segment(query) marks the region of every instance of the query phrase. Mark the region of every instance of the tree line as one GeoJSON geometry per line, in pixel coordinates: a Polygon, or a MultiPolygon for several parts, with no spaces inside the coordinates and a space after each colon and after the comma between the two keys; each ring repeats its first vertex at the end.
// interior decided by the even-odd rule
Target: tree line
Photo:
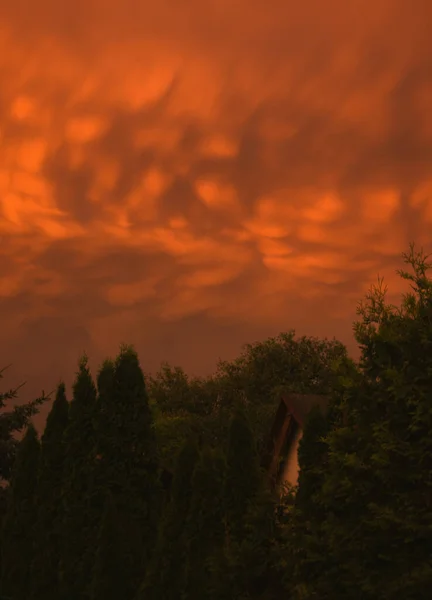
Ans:
{"type": "MultiPolygon", "coordinates": [[[[295,336],[293,331],[247,347],[236,361],[220,363],[211,378],[190,378],[180,369],[164,365],[155,377],[144,374],[134,348],[124,345],[115,360],[103,362],[94,380],[86,357],[80,359],[70,401],[61,382],[40,438],[30,420],[46,397],[0,413],[1,536],[0,593],[3,600],[164,600],[329,599],[427,599],[432,582],[432,283],[428,276],[429,258],[412,247],[403,257],[412,270],[398,272],[413,288],[398,307],[388,304],[382,279],[358,306],[354,333],[361,350],[360,362],[354,363],[340,342],[295,336]],[[325,414],[316,408],[308,416],[299,450],[300,475],[297,487],[284,491],[271,489],[261,462],[263,442],[268,433],[281,389],[298,392],[327,394],[331,401],[325,414]],[[18,443],[16,431],[26,431],[18,443]]],[[[12,390],[0,395],[0,408],[4,408],[17,394],[12,390]]]]}

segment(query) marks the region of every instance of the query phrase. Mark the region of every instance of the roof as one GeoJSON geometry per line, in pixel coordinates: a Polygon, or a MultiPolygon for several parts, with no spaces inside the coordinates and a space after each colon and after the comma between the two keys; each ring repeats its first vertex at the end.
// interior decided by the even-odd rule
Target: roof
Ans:
{"type": "Polygon", "coordinates": [[[275,484],[278,479],[281,460],[288,455],[290,446],[294,439],[296,430],[300,427],[302,429],[306,420],[307,416],[313,407],[318,406],[324,411],[327,407],[329,400],[327,396],[310,394],[284,393],[281,397],[269,437],[264,458],[263,459],[263,465],[270,475],[271,481],[275,484]]]}
{"type": "Polygon", "coordinates": [[[323,410],[327,408],[329,397],[321,395],[289,393],[282,396],[281,400],[285,405],[288,411],[294,418],[299,425],[303,427],[307,416],[313,407],[318,406],[323,410]]]}

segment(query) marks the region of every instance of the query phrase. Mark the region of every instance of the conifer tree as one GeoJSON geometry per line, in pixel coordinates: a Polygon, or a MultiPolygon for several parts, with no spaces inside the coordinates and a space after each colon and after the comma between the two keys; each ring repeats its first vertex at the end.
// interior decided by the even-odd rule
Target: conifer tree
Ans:
{"type": "MultiPolygon", "coordinates": [[[[328,467],[328,448],[325,440],[331,424],[318,406],[311,410],[306,421],[302,438],[299,445],[298,456],[300,471],[294,505],[291,509],[289,517],[287,542],[289,551],[288,566],[290,573],[290,584],[298,597],[307,597],[312,589],[316,595],[319,589],[320,582],[323,577],[329,579],[333,569],[337,567],[327,549],[323,529],[327,515],[320,498],[328,467]]],[[[324,593],[320,589],[319,596],[324,593]]]]}
{"type": "Polygon", "coordinates": [[[64,382],[58,386],[55,400],[48,415],[44,432],[41,439],[41,447],[37,491],[37,518],[34,561],[32,567],[32,573],[31,596],[32,600],[56,600],[60,597],[59,580],[59,560],[61,552],[62,498],[62,489],[64,473],[65,448],[64,433],[68,423],[68,414],[69,406],[66,396],[64,382]]]}
{"type": "Polygon", "coordinates": [[[122,545],[123,538],[120,526],[119,517],[112,494],[108,493],[106,497],[105,506],[97,542],[97,549],[91,594],[91,600],[117,600],[124,597],[124,592],[126,585],[126,580],[127,574],[124,567],[124,549],[122,545]]]}
{"type": "Polygon", "coordinates": [[[131,600],[135,597],[142,582],[144,574],[150,563],[150,559],[156,540],[159,511],[159,487],[157,452],[152,415],[150,410],[144,376],[135,350],[128,346],[123,346],[114,364],[105,362],[98,377],[99,397],[97,416],[98,430],[98,469],[97,484],[100,490],[111,493],[116,507],[124,551],[125,586],[122,595],[123,600],[131,600]]]}
{"type": "Polygon", "coordinates": [[[226,521],[230,539],[239,539],[244,535],[245,525],[245,516],[261,487],[262,479],[259,460],[254,438],[248,421],[242,408],[238,407],[231,421],[228,438],[227,465],[224,494],[226,511],[226,521]]]}
{"type": "MultiPolygon", "coordinates": [[[[232,591],[236,585],[239,590],[238,597],[274,600],[283,597],[282,577],[278,569],[280,559],[279,550],[276,540],[278,534],[277,529],[276,504],[274,496],[269,489],[263,486],[260,491],[254,498],[253,502],[249,503],[245,518],[245,532],[243,537],[238,541],[231,554],[231,561],[234,557],[230,587],[232,591]]],[[[221,581],[225,574],[221,573],[221,581]]],[[[227,599],[233,596],[226,595],[227,599]]]]}
{"type": "Polygon", "coordinates": [[[16,461],[15,460],[7,511],[3,524],[2,547],[2,583],[1,592],[4,597],[9,597],[15,600],[27,600],[29,595],[30,573],[30,567],[33,557],[35,536],[36,506],[35,498],[40,446],[35,428],[30,423],[23,439],[20,443],[16,461]]]}
{"type": "Polygon", "coordinates": [[[190,510],[192,494],[192,478],[199,456],[198,449],[194,438],[189,438],[181,449],[178,456],[171,488],[171,497],[161,521],[156,552],[139,597],[143,600],[176,600],[182,596],[185,586],[187,546],[185,536],[185,529],[190,510]]]}
{"type": "MultiPolygon", "coordinates": [[[[40,397],[32,401],[15,406],[10,410],[3,411],[7,404],[17,399],[18,392],[22,386],[12,389],[5,392],[0,392],[0,410],[2,410],[0,417],[0,483],[9,482],[13,468],[13,464],[19,444],[15,435],[26,429],[30,422],[30,419],[38,413],[41,405],[49,399],[49,395],[45,395],[44,391],[40,397]]],[[[3,378],[4,368],[0,370],[0,380],[3,378]]],[[[1,491],[4,486],[0,486],[1,491]]]]}
{"type": "Polygon", "coordinates": [[[186,597],[190,600],[201,600],[212,595],[216,586],[215,578],[219,575],[218,570],[213,566],[220,564],[220,559],[223,554],[225,539],[224,483],[226,462],[222,452],[204,447],[193,477],[193,491],[189,519],[185,530],[188,543],[186,597]]]}
{"type": "Polygon", "coordinates": [[[69,409],[69,423],[65,431],[65,452],[63,498],[62,552],[60,571],[61,581],[61,600],[72,600],[87,598],[93,564],[92,549],[97,531],[97,524],[91,502],[91,489],[95,457],[95,439],[94,422],[96,399],[96,389],[88,365],[88,360],[85,355],[79,362],[79,367],[73,387],[73,396],[69,409]]]}
{"type": "Polygon", "coordinates": [[[432,582],[431,550],[432,546],[432,420],[430,393],[432,386],[432,282],[427,276],[427,257],[412,246],[410,253],[403,256],[411,266],[414,274],[399,271],[400,276],[411,281],[413,292],[406,295],[400,309],[388,304],[381,280],[358,308],[360,319],[355,325],[356,338],[361,348],[361,364],[363,375],[360,382],[345,392],[344,421],[327,435],[328,466],[321,496],[317,499],[327,512],[323,527],[327,552],[339,569],[322,574],[309,591],[309,596],[349,600],[361,597],[365,600],[427,599],[432,582]]]}

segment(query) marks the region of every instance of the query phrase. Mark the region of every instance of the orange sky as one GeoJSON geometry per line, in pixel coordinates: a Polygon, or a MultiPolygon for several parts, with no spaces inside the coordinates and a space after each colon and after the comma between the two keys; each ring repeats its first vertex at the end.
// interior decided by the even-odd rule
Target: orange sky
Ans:
{"type": "Polygon", "coordinates": [[[356,304],[380,272],[397,294],[402,288],[394,272],[411,239],[432,250],[432,53],[430,0],[189,0],[77,0],[67,3],[56,0],[0,0],[0,365],[15,363],[6,382],[10,385],[26,377],[29,389],[52,388],[60,376],[69,381],[83,349],[97,362],[124,341],[136,344],[145,369],[153,370],[164,358],[197,373],[209,372],[218,356],[233,358],[241,345],[294,327],[299,334],[337,336],[354,350],[351,331],[356,304]]]}

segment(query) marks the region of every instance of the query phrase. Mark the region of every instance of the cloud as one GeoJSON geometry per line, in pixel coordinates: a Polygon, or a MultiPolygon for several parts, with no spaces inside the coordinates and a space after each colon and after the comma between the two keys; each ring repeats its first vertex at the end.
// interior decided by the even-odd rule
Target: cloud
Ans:
{"type": "Polygon", "coordinates": [[[377,0],[272,2],[233,0],[139,2],[135,0],[80,0],[69,6],[50,0],[2,0],[0,10],[0,308],[7,322],[0,333],[0,362],[26,362],[25,372],[36,380],[57,378],[57,372],[74,369],[72,357],[88,346],[99,360],[122,341],[135,341],[144,359],[154,364],[170,356],[198,370],[207,369],[220,351],[235,352],[241,342],[293,327],[312,334],[341,336],[352,348],[351,325],[356,303],[379,271],[391,278],[410,239],[430,245],[432,130],[432,51],[428,26],[432,12],[428,1],[377,0]]]}

